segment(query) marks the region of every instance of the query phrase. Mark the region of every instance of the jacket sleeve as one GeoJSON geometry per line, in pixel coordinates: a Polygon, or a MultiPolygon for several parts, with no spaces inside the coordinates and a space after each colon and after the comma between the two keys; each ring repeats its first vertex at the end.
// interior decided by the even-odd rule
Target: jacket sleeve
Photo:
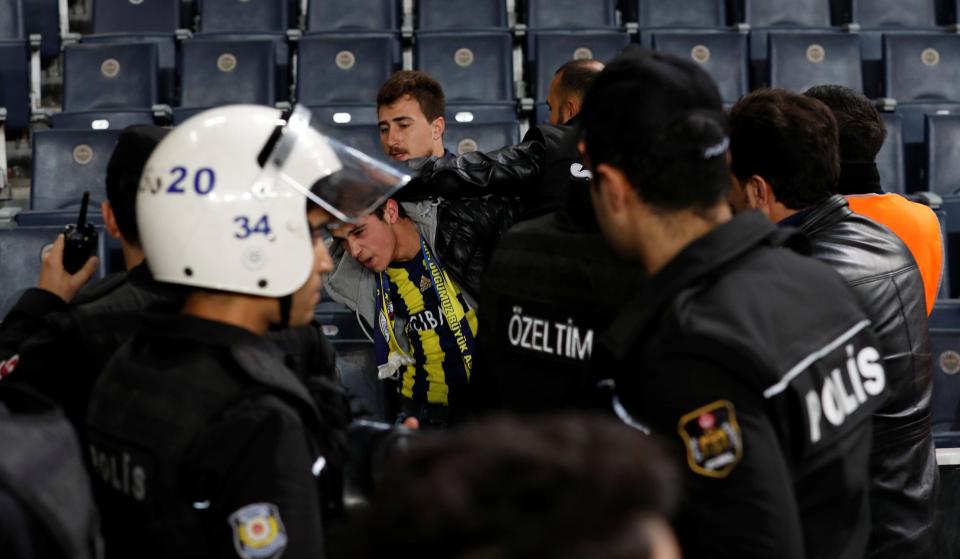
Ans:
{"type": "Polygon", "coordinates": [[[50,313],[66,311],[70,306],[56,295],[48,291],[37,288],[31,288],[25,292],[0,323],[0,361],[6,360],[19,352],[24,341],[43,328],[45,319],[50,313]]]}
{"type": "Polygon", "coordinates": [[[681,355],[662,360],[650,374],[653,381],[640,403],[647,411],[641,418],[649,417],[651,427],[673,445],[685,474],[687,497],[677,526],[685,556],[719,558],[757,558],[800,559],[804,557],[804,539],[790,471],[773,422],[764,409],[761,396],[742,384],[721,364],[689,355],[681,355]]]}
{"type": "Polygon", "coordinates": [[[208,534],[218,534],[211,546],[215,558],[272,557],[281,556],[285,559],[316,559],[325,556],[321,507],[317,479],[311,472],[316,457],[308,441],[308,433],[296,413],[274,397],[262,396],[234,407],[193,445],[184,463],[190,465],[184,476],[187,495],[196,502],[209,502],[205,520],[208,534]]]}
{"type": "Polygon", "coordinates": [[[453,198],[491,195],[511,197],[519,195],[525,191],[536,187],[545,157],[545,149],[542,142],[530,141],[488,153],[473,152],[454,157],[428,160],[420,166],[418,176],[398,193],[398,199],[410,201],[434,197],[453,198]]]}

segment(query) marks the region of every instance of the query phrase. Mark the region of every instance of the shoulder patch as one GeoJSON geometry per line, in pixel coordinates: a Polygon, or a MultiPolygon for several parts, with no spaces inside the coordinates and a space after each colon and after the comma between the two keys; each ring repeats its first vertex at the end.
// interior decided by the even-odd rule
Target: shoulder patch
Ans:
{"type": "Polygon", "coordinates": [[[8,376],[14,372],[19,362],[20,358],[18,354],[17,354],[4,361],[0,361],[0,380],[8,376]]]}
{"type": "Polygon", "coordinates": [[[232,529],[235,548],[239,556],[243,559],[276,559],[281,556],[287,545],[287,538],[283,524],[276,506],[270,503],[258,503],[245,506],[230,515],[229,520],[232,529]]]}
{"type": "Polygon", "coordinates": [[[741,431],[737,421],[733,404],[725,400],[719,400],[684,415],[679,420],[678,431],[686,447],[688,465],[693,472],[710,478],[726,478],[742,458],[742,442],[741,431]]]}

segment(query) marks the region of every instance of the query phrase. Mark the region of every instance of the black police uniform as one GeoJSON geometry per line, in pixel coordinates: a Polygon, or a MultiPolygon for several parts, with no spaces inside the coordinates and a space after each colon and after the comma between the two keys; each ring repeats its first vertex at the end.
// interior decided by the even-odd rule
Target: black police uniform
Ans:
{"type": "MultiPolygon", "coordinates": [[[[141,328],[144,313],[174,314],[182,307],[187,292],[182,287],[154,280],[145,262],[125,272],[113,274],[85,288],[68,304],[52,293],[39,289],[29,289],[13,308],[0,329],[0,360],[14,361],[8,372],[11,379],[31,386],[59,404],[70,421],[82,430],[90,394],[98,375],[118,347],[141,328]]],[[[327,382],[336,380],[335,351],[317,324],[298,328],[286,328],[271,332],[268,336],[284,351],[284,363],[306,382],[324,410],[339,414],[336,393],[339,387],[327,382]]]]}
{"type": "Polygon", "coordinates": [[[678,529],[686,557],[861,558],[865,552],[870,529],[868,496],[871,416],[885,395],[885,378],[878,343],[865,314],[842,279],[825,265],[779,246],[790,232],[780,232],[760,214],[749,211],[692,243],[663,268],[623,311],[601,340],[615,360],[619,415],[644,424],[673,443],[678,457],[686,465],[688,497],[678,529]]]}
{"type": "Polygon", "coordinates": [[[283,355],[271,342],[246,330],[221,323],[183,315],[147,319],[144,329],[114,355],[94,389],[88,416],[88,430],[96,490],[103,517],[108,557],[275,557],[323,557],[321,494],[315,472],[321,472],[329,440],[324,437],[325,426],[305,386],[283,364],[283,355]]]}
{"type": "Polygon", "coordinates": [[[26,388],[6,381],[0,387],[0,554],[6,559],[94,559],[101,556],[102,544],[100,538],[98,516],[75,433],[55,404],[26,388]]]}

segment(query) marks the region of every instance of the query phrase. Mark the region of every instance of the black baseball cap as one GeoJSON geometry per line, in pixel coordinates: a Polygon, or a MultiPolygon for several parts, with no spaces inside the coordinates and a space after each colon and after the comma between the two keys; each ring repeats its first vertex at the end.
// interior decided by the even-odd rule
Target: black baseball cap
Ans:
{"type": "Polygon", "coordinates": [[[636,147],[649,156],[664,156],[688,154],[692,157],[710,158],[726,152],[727,137],[707,136],[691,144],[689,138],[679,142],[670,137],[670,126],[692,115],[715,119],[726,130],[726,118],[723,112],[722,98],[714,81],[697,63],[668,54],[638,47],[630,47],[609,63],[597,77],[585,96],[580,114],[581,135],[590,147],[593,135],[608,127],[596,125],[603,123],[616,123],[636,147]]]}

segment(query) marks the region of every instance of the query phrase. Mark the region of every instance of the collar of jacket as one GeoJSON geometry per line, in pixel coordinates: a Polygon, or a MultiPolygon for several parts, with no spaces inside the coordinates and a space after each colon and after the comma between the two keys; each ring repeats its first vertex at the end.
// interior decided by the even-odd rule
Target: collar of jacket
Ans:
{"type": "Polygon", "coordinates": [[[841,172],[837,191],[843,195],[883,193],[879,171],[875,161],[860,161],[846,160],[841,162],[841,172]]]}
{"type": "Polygon", "coordinates": [[[708,276],[719,271],[759,245],[779,246],[789,242],[799,233],[791,228],[778,228],[758,211],[742,213],[691,243],[672,260],[639,291],[602,336],[602,343],[619,361],[624,359],[637,339],[641,339],[649,328],[653,327],[663,308],[673,300],[678,293],[708,276]]]}
{"type": "Polygon", "coordinates": [[[838,194],[833,194],[815,206],[807,210],[806,217],[797,226],[801,232],[808,236],[812,236],[844,219],[852,213],[847,202],[846,198],[838,194]]]}

